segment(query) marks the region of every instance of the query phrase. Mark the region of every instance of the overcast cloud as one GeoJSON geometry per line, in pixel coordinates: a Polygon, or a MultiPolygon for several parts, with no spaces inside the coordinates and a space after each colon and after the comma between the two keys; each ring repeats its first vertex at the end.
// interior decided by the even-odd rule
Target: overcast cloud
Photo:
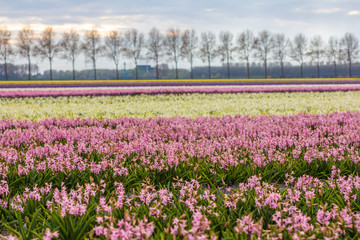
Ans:
{"type": "Polygon", "coordinates": [[[70,26],[76,27],[83,30],[88,29],[94,26],[104,31],[114,28],[120,29],[137,28],[142,31],[147,31],[153,26],[158,26],[162,31],[173,26],[184,28],[194,28],[200,31],[211,30],[217,31],[226,30],[237,32],[247,28],[256,31],[264,29],[276,32],[284,32],[290,36],[302,31],[306,34],[322,34],[328,36],[358,31],[355,22],[360,22],[360,1],[354,0],[304,0],[300,1],[288,0],[279,0],[275,1],[263,0],[246,1],[242,0],[183,0],[179,1],[141,0],[128,0],[92,1],[78,0],[74,1],[64,0],[25,0],[21,1],[7,1],[1,4],[0,17],[1,25],[7,25],[10,29],[19,30],[24,24],[29,23],[39,30],[46,25],[52,25],[59,31],[70,26]]]}
{"type": "Polygon", "coordinates": [[[0,25],[5,25],[13,31],[17,31],[25,24],[30,24],[35,30],[40,31],[46,26],[50,25],[54,27],[55,31],[59,32],[72,27],[82,31],[95,27],[103,33],[114,29],[125,30],[135,28],[146,33],[154,26],[165,32],[168,27],[193,28],[200,32],[211,30],[217,32],[224,30],[229,30],[235,34],[247,28],[256,32],[266,29],[272,32],[281,32],[291,37],[300,32],[310,37],[319,34],[326,38],[333,35],[340,36],[347,32],[351,32],[360,35],[360,29],[358,25],[360,21],[360,0],[278,0],[274,1],[266,0],[183,0],[176,1],[172,0],[163,1],[159,0],[105,0],[101,1],[83,0],[20,0],[1,0],[0,15],[0,25]]]}

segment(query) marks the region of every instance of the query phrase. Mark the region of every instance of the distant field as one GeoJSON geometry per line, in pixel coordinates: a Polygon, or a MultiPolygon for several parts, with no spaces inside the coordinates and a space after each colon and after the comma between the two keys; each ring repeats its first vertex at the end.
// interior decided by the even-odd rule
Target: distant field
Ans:
{"type": "Polygon", "coordinates": [[[129,87],[125,86],[121,87],[116,86],[110,87],[86,87],[76,88],[63,86],[58,88],[53,88],[45,87],[39,88],[35,87],[29,88],[23,88],[19,87],[15,88],[6,88],[2,91],[0,91],[0,98],[24,98],[28,97],[32,98],[37,97],[61,97],[98,96],[107,96],[146,95],[162,95],[201,94],[225,94],[248,93],[260,93],[303,92],[323,92],[346,91],[360,91],[360,84],[302,84],[296,85],[291,85],[229,85],[179,86],[147,86],[129,87]]]}
{"type": "Polygon", "coordinates": [[[73,118],[79,117],[86,118],[95,118],[99,119],[125,117],[145,118],[162,116],[163,117],[174,117],[179,115],[194,118],[198,116],[248,115],[252,116],[261,115],[289,115],[299,113],[308,113],[313,114],[334,112],[337,111],[343,112],[348,111],[360,111],[360,92],[356,91],[352,92],[308,92],[286,93],[249,93],[227,94],[211,94],[151,95],[122,96],[78,97],[38,98],[4,98],[0,99],[0,118],[7,118],[37,120],[54,117],[73,118]]]}
{"type": "Polygon", "coordinates": [[[360,78],[281,78],[283,79],[276,78],[272,79],[181,79],[177,80],[171,79],[149,80],[55,80],[51,81],[45,80],[39,80],[29,81],[25,80],[13,81],[0,81],[0,88],[9,87],[44,87],[49,86],[53,87],[66,86],[78,87],[89,86],[164,86],[207,85],[256,85],[263,84],[261,85],[276,84],[333,84],[356,83],[360,83],[360,78]]]}

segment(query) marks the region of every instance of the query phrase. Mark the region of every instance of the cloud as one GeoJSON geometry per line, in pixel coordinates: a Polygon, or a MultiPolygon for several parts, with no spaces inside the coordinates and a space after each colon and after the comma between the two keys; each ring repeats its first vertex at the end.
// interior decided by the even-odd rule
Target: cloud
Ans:
{"type": "Polygon", "coordinates": [[[310,24],[306,22],[302,21],[290,20],[286,20],[277,18],[273,20],[275,21],[274,22],[279,25],[285,27],[302,27],[309,26],[310,24]]]}
{"type": "Polygon", "coordinates": [[[202,11],[207,12],[213,12],[217,9],[213,8],[206,8],[202,11]]]}
{"type": "Polygon", "coordinates": [[[329,14],[341,11],[341,9],[339,8],[327,8],[325,9],[318,9],[313,11],[314,13],[323,14],[329,14]]]}
{"type": "Polygon", "coordinates": [[[349,10],[348,15],[352,16],[350,15],[360,15],[360,11],[354,10],[355,11],[350,11],[349,10]]]}

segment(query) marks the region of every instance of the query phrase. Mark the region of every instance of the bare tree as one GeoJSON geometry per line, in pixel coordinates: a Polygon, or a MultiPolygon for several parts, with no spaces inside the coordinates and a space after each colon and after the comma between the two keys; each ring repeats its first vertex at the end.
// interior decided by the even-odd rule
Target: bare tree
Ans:
{"type": "Polygon", "coordinates": [[[8,73],[7,64],[9,56],[10,56],[13,54],[13,50],[11,44],[11,32],[5,27],[0,27],[0,57],[4,64],[5,79],[8,80],[8,73]]]}
{"type": "Polygon", "coordinates": [[[199,56],[203,62],[206,62],[207,60],[208,66],[208,76],[210,80],[211,78],[211,63],[213,59],[217,56],[216,41],[216,37],[214,33],[209,31],[210,32],[205,32],[201,34],[201,40],[199,52],[199,56]]]}
{"type": "Polygon", "coordinates": [[[244,30],[238,37],[236,43],[236,50],[240,58],[241,59],[246,61],[247,67],[247,77],[250,78],[250,57],[252,53],[254,41],[254,37],[253,32],[249,30],[244,30]]]}
{"type": "Polygon", "coordinates": [[[254,40],[255,57],[259,58],[260,60],[264,62],[265,73],[265,77],[266,79],[268,75],[267,64],[270,52],[271,52],[274,47],[274,40],[271,33],[269,31],[265,30],[261,32],[260,31],[258,35],[254,40]]]}
{"type": "Polygon", "coordinates": [[[75,71],[75,61],[77,57],[81,52],[80,35],[73,29],[68,30],[70,31],[65,31],[63,34],[62,40],[60,41],[60,45],[62,54],[61,57],[65,59],[72,62],[73,80],[77,79],[76,78],[75,71]]]}
{"type": "Polygon", "coordinates": [[[300,66],[301,74],[301,78],[305,77],[304,76],[303,65],[306,54],[307,44],[307,40],[305,36],[301,33],[297,35],[294,38],[291,48],[291,52],[290,57],[294,60],[298,62],[299,62],[300,66]]]}
{"type": "Polygon", "coordinates": [[[25,25],[18,33],[17,46],[17,50],[20,56],[25,57],[27,58],[28,62],[28,80],[31,80],[31,58],[34,54],[35,46],[35,34],[33,30],[30,26],[31,25],[25,25]]]}
{"type": "Polygon", "coordinates": [[[349,76],[352,77],[352,63],[358,58],[359,54],[359,41],[357,37],[354,34],[350,33],[346,33],[344,37],[340,40],[341,51],[343,55],[343,57],[347,63],[349,67],[349,76]]]}
{"type": "Polygon", "coordinates": [[[227,66],[227,76],[229,80],[230,78],[230,62],[232,59],[232,54],[234,50],[233,41],[233,35],[232,33],[228,31],[224,32],[222,31],[219,36],[220,44],[220,45],[218,48],[218,53],[222,62],[226,62],[227,66]]]}
{"type": "Polygon", "coordinates": [[[93,29],[86,32],[85,33],[84,41],[82,45],[82,50],[83,50],[86,57],[91,61],[93,65],[94,77],[95,81],[97,79],[96,64],[96,62],[98,58],[101,54],[103,50],[103,47],[101,41],[101,37],[98,31],[94,28],[91,28],[93,29]]]}
{"type": "Polygon", "coordinates": [[[174,61],[175,65],[175,74],[177,80],[178,78],[178,63],[181,51],[181,34],[180,29],[175,28],[171,28],[166,32],[165,41],[165,53],[174,61]]]}
{"type": "Polygon", "coordinates": [[[316,63],[317,67],[317,77],[320,78],[320,63],[324,56],[325,55],[324,42],[321,37],[322,36],[315,36],[311,39],[308,52],[307,54],[310,56],[311,61],[316,63]]]}
{"type": "Polygon", "coordinates": [[[290,40],[287,38],[286,38],[284,34],[275,34],[273,38],[274,40],[274,50],[273,52],[274,58],[280,62],[281,72],[281,77],[283,78],[285,77],[284,72],[284,61],[287,55],[288,55],[288,51],[290,46],[290,40]]]}
{"type": "Polygon", "coordinates": [[[336,77],[338,76],[337,71],[337,63],[340,59],[340,45],[339,41],[335,36],[334,38],[333,36],[329,38],[326,54],[329,60],[333,63],[334,69],[334,76],[336,77]]]}
{"type": "Polygon", "coordinates": [[[259,32],[258,36],[256,37],[254,41],[255,57],[259,58],[260,60],[264,62],[265,76],[266,79],[268,75],[268,73],[267,64],[269,55],[272,50],[274,46],[274,43],[272,35],[269,31],[265,30],[261,31],[263,32],[259,32]]]}
{"type": "Polygon", "coordinates": [[[189,61],[190,65],[190,76],[192,80],[193,78],[193,62],[195,57],[195,53],[197,48],[198,42],[198,38],[194,29],[190,30],[185,30],[182,35],[181,37],[182,41],[181,52],[181,56],[189,61]]]}
{"type": "Polygon", "coordinates": [[[35,54],[40,57],[44,59],[48,59],[49,60],[50,68],[50,80],[54,79],[53,78],[52,73],[52,66],[53,60],[55,56],[59,51],[59,44],[55,42],[55,32],[54,32],[52,27],[48,27],[44,29],[44,30],[41,34],[39,39],[38,40],[38,44],[35,48],[35,54]]]}
{"type": "Polygon", "coordinates": [[[147,44],[147,48],[148,50],[147,55],[150,59],[155,61],[156,77],[156,79],[159,79],[159,60],[163,53],[163,50],[164,38],[160,32],[156,27],[154,27],[150,30],[149,35],[149,36],[147,44]]]}
{"type": "Polygon", "coordinates": [[[132,29],[125,33],[125,45],[124,50],[127,57],[132,58],[133,58],[135,65],[136,79],[138,79],[138,71],[137,62],[138,60],[141,56],[141,52],[144,45],[144,35],[143,33],[139,33],[136,29],[132,29]]]}
{"type": "Polygon", "coordinates": [[[114,63],[116,68],[116,78],[119,79],[119,69],[118,67],[120,60],[121,55],[123,51],[123,38],[119,33],[119,32],[114,30],[114,31],[109,32],[105,38],[105,46],[104,50],[105,52],[105,56],[113,60],[114,63]]]}

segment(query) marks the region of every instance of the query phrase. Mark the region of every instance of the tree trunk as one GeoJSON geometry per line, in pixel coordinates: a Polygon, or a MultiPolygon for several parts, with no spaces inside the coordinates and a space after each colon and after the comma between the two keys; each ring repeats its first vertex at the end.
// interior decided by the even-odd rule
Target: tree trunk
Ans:
{"type": "Polygon", "coordinates": [[[52,60],[50,57],[49,61],[50,65],[50,80],[53,80],[52,71],[52,60]]]}
{"type": "Polygon", "coordinates": [[[31,60],[29,54],[28,57],[28,80],[31,80],[31,60]]]}
{"type": "Polygon", "coordinates": [[[227,76],[229,80],[230,78],[230,68],[229,61],[227,61],[227,76]]]}
{"type": "Polygon", "coordinates": [[[135,77],[137,81],[138,79],[138,72],[137,61],[135,58],[135,77]]]}
{"type": "Polygon", "coordinates": [[[267,71],[267,61],[265,58],[264,62],[265,72],[265,77],[266,79],[268,74],[267,71]]]}
{"type": "Polygon", "coordinates": [[[336,61],[334,61],[334,70],[335,78],[337,78],[337,68],[336,61]]]}
{"type": "Polygon", "coordinates": [[[303,63],[300,64],[301,74],[301,78],[305,77],[304,76],[303,67],[303,63]]]}
{"type": "Polygon", "coordinates": [[[7,67],[7,61],[6,57],[4,62],[5,72],[5,80],[8,80],[8,76],[7,67]]]}
{"type": "Polygon", "coordinates": [[[318,61],[317,66],[317,71],[318,75],[317,73],[319,79],[320,77],[320,65],[318,61]]]}
{"type": "Polygon", "coordinates": [[[250,78],[250,68],[249,61],[247,58],[247,76],[249,80],[250,78]]]}
{"type": "Polygon", "coordinates": [[[178,63],[179,62],[175,61],[176,73],[176,79],[178,79],[178,63]]]}
{"type": "Polygon", "coordinates": [[[94,76],[94,80],[97,80],[97,76],[96,67],[96,62],[94,59],[93,64],[94,76]]]}
{"type": "Polygon", "coordinates": [[[159,79],[159,69],[158,58],[156,58],[156,79],[159,79]]]}
{"type": "Polygon", "coordinates": [[[209,58],[208,60],[208,76],[210,80],[211,78],[211,63],[209,58]]]}
{"type": "Polygon", "coordinates": [[[284,75],[284,65],[282,60],[280,64],[281,64],[281,78],[282,78],[286,77],[284,75]]]}
{"type": "Polygon", "coordinates": [[[119,80],[119,76],[118,63],[116,63],[116,79],[119,80]]]}
{"type": "Polygon", "coordinates": [[[352,63],[350,59],[349,64],[349,76],[351,79],[352,75],[352,63]]]}
{"type": "Polygon", "coordinates": [[[73,57],[72,61],[73,75],[73,80],[76,80],[75,71],[75,60],[73,57]]]}
{"type": "Polygon", "coordinates": [[[193,78],[193,63],[191,60],[190,65],[190,76],[192,80],[193,78]]]}

